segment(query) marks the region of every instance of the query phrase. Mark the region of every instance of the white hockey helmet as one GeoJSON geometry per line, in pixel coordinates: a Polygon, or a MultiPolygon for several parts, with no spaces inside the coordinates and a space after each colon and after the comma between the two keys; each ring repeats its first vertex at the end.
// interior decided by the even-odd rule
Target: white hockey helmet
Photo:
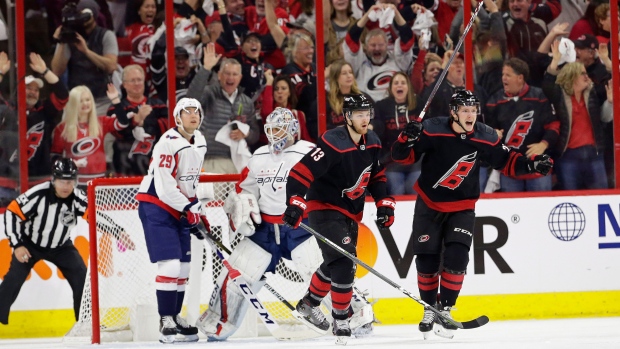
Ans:
{"type": "Polygon", "coordinates": [[[279,152],[285,149],[287,143],[298,135],[300,127],[298,121],[290,110],[286,108],[278,107],[267,116],[264,128],[265,133],[268,140],[271,151],[279,152]]]}
{"type": "Polygon", "coordinates": [[[175,121],[176,126],[184,130],[185,131],[180,121],[180,115],[182,110],[189,112],[186,108],[196,108],[199,112],[200,117],[200,121],[198,127],[199,128],[204,118],[203,110],[199,101],[193,98],[184,97],[178,101],[174,109],[173,114],[175,121]]]}

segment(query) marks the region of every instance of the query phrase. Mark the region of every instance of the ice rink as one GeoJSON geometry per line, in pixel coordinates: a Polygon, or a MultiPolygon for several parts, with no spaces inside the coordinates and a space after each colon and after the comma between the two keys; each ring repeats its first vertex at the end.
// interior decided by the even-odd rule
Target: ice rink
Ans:
{"type": "MultiPolygon", "coordinates": [[[[416,325],[376,326],[374,334],[370,337],[350,339],[346,347],[373,348],[417,348],[426,347],[434,349],[452,348],[467,349],[510,349],[525,348],[563,349],[578,348],[597,349],[620,348],[620,317],[601,318],[513,321],[492,321],[481,328],[468,330],[458,330],[452,340],[445,339],[433,335],[425,342],[416,325]]],[[[245,349],[262,348],[290,349],[297,348],[343,348],[343,346],[335,345],[333,336],[325,336],[320,338],[301,341],[281,341],[268,337],[233,339],[226,342],[207,342],[203,339],[197,343],[167,346],[171,348],[185,347],[190,348],[221,348],[232,349],[241,348],[245,349]]],[[[131,343],[106,343],[99,346],[84,344],[62,343],[60,339],[0,340],[0,348],[36,348],[163,348],[163,344],[147,342],[131,343]]]]}

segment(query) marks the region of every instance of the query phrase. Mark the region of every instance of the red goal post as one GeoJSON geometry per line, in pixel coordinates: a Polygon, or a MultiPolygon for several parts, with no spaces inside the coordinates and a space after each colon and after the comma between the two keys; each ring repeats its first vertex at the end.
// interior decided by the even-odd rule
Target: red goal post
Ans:
{"type": "MultiPolygon", "coordinates": [[[[138,203],[134,198],[143,177],[125,177],[121,178],[102,178],[91,181],[88,187],[88,212],[90,253],[87,279],[85,283],[78,321],[65,337],[65,341],[87,341],[92,342],[144,340],[145,313],[156,315],[155,279],[157,266],[149,261],[141,223],[137,213],[138,203]],[[127,248],[135,244],[135,249],[127,248]],[[127,234],[120,234],[121,229],[127,234]]],[[[183,314],[192,322],[207,308],[215,280],[224,267],[202,241],[192,238],[192,264],[185,298],[183,314]]],[[[212,233],[232,250],[242,238],[229,230],[227,217],[223,209],[224,200],[240,178],[239,174],[211,175],[202,174],[200,178],[198,191],[211,224],[212,233]]],[[[267,273],[267,282],[294,305],[303,295],[307,286],[290,261],[280,260],[276,274],[267,273]]],[[[290,310],[264,288],[258,296],[280,325],[290,325],[291,331],[300,331],[297,321],[290,314],[290,310]]],[[[258,320],[250,309],[246,315],[246,322],[257,324],[258,320]]],[[[157,330],[157,325],[149,325],[147,331],[157,330]]]]}

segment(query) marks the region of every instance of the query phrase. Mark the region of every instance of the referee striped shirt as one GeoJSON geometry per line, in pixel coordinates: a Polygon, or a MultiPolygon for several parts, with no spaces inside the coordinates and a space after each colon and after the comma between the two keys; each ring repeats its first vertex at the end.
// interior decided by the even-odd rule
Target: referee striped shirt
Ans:
{"type": "Polygon", "coordinates": [[[33,187],[19,196],[9,204],[4,216],[5,230],[10,242],[11,247],[16,248],[22,245],[29,240],[34,244],[41,247],[50,249],[59,247],[69,239],[71,230],[76,226],[78,216],[86,219],[87,201],[85,193],[81,190],[76,188],[73,194],[65,199],[61,199],[56,196],[51,182],[45,182],[33,187]]]}

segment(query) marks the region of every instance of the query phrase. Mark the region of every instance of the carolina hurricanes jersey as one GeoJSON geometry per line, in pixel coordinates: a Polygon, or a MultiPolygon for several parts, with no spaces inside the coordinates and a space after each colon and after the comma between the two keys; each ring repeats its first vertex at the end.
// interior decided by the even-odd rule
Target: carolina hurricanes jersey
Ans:
{"type": "Polygon", "coordinates": [[[86,166],[78,168],[78,184],[85,186],[90,179],[104,177],[106,170],[106,163],[105,152],[103,142],[105,135],[113,131],[119,131],[127,127],[129,124],[122,124],[120,119],[113,116],[99,116],[98,118],[102,131],[98,137],[90,137],[87,124],[78,126],[77,134],[77,139],[73,142],[66,141],[62,136],[65,127],[65,123],[61,123],[54,128],[51,153],[71,158],[76,162],[86,158],[86,166]]]}
{"type": "Polygon", "coordinates": [[[377,135],[371,130],[361,138],[358,145],[351,138],[346,126],[339,126],[324,133],[317,143],[316,147],[303,157],[291,170],[287,185],[287,203],[291,196],[307,197],[307,212],[318,210],[336,210],[357,221],[361,221],[367,188],[377,202],[387,196],[385,170],[378,160],[381,149],[381,144],[377,135]]]}
{"type": "Polygon", "coordinates": [[[507,176],[521,175],[530,173],[527,163],[527,159],[522,155],[510,149],[501,143],[495,130],[485,124],[477,122],[472,132],[466,133],[457,133],[453,131],[448,117],[437,117],[424,120],[423,124],[424,129],[419,139],[415,142],[413,147],[409,147],[403,138],[399,137],[392,149],[392,158],[398,162],[409,164],[414,162],[424,154],[420,176],[414,187],[417,192],[427,205],[434,210],[442,212],[455,212],[474,208],[480,194],[479,176],[480,160],[484,160],[507,176]]]}
{"type": "Polygon", "coordinates": [[[551,149],[554,146],[559,136],[560,123],[550,103],[540,88],[527,85],[520,94],[515,96],[507,96],[503,89],[491,96],[487,103],[487,115],[485,120],[488,125],[494,128],[503,130],[502,140],[505,145],[516,150],[524,155],[530,144],[546,141],[551,149]]]}
{"type": "Polygon", "coordinates": [[[149,48],[148,41],[155,32],[155,26],[144,24],[140,22],[136,22],[126,27],[126,34],[131,41],[131,64],[139,64],[143,68],[145,72],[148,72],[149,64],[149,60],[151,53],[149,48]]]}
{"type": "Polygon", "coordinates": [[[260,210],[264,220],[271,223],[282,223],[281,216],[286,208],[286,185],[291,168],[305,155],[317,145],[302,140],[285,149],[279,154],[272,154],[269,150],[268,146],[263,146],[256,150],[252,157],[249,161],[247,166],[241,173],[241,179],[238,185],[238,190],[252,193],[258,200],[260,210]]]}
{"type": "Polygon", "coordinates": [[[141,183],[136,199],[142,202],[151,202],[161,207],[178,219],[184,209],[196,195],[196,184],[199,178],[207,148],[205,137],[199,131],[195,131],[191,142],[187,140],[178,132],[177,128],[172,128],[165,132],[155,146],[148,172],[141,183]]]}

